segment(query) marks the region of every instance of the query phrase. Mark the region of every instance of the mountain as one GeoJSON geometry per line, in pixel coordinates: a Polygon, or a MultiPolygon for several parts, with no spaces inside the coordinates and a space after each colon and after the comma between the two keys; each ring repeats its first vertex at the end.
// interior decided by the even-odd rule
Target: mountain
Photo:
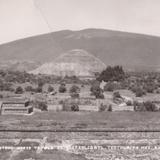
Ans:
{"type": "Polygon", "coordinates": [[[85,77],[94,77],[95,73],[103,71],[106,67],[106,65],[100,60],[91,54],[81,49],[74,49],[76,50],[72,50],[61,55],[52,62],[43,64],[43,65],[36,69],[32,71],[31,72],[31,73],[36,74],[47,74],[59,76],[70,76],[85,77]]]}
{"type": "Polygon", "coordinates": [[[150,69],[159,70],[160,66],[159,64],[160,60],[160,37],[145,35],[123,32],[115,31],[100,29],[84,29],[86,30],[75,31],[65,30],[42,35],[35,36],[0,45],[0,55],[1,59],[6,61],[11,60],[24,61],[38,61],[42,63],[51,62],[55,60],[58,56],[64,53],[74,49],[81,49],[93,54],[93,56],[97,57],[107,65],[123,65],[127,69],[134,69],[138,70],[144,69],[148,70],[150,69]]]}

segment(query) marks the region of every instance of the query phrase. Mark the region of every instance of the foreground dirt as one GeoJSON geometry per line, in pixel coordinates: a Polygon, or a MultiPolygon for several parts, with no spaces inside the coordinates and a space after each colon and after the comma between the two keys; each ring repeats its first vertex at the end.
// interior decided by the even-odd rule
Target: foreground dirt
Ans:
{"type": "Polygon", "coordinates": [[[104,132],[100,133],[92,132],[94,133],[77,133],[73,132],[69,133],[49,133],[44,133],[11,133],[7,134],[3,133],[0,133],[0,156],[2,160],[53,160],[51,159],[58,160],[149,160],[160,160],[160,134],[155,132],[153,133],[135,133],[137,132],[131,133],[125,133],[127,132],[120,133],[116,132],[112,133],[108,133],[104,132]],[[1,149],[5,146],[13,146],[13,149],[1,149]],[[30,147],[30,149],[27,148],[30,147]]]}
{"type": "Polygon", "coordinates": [[[13,147],[10,149],[0,149],[0,159],[3,160],[159,160],[160,158],[160,131],[159,133],[160,125],[159,112],[154,113],[150,112],[142,112],[138,113],[132,112],[98,112],[94,113],[90,112],[87,113],[81,112],[74,113],[70,112],[42,112],[44,113],[39,113],[29,116],[18,116],[8,115],[0,116],[0,147],[9,146],[13,147]],[[17,147],[31,147],[31,149],[17,149],[17,147]],[[125,132],[131,129],[138,130],[135,132],[125,132]],[[115,132],[118,128],[122,132],[115,132]],[[50,149],[45,149],[45,147],[54,147],[50,149]],[[41,128],[46,132],[40,132],[41,128]],[[113,132],[106,130],[113,129],[113,132]],[[145,132],[146,128],[149,132],[145,132]],[[13,133],[12,129],[16,130],[13,133]],[[25,130],[22,133],[21,130],[25,130]],[[78,131],[82,130],[82,132],[78,131]],[[137,132],[141,130],[141,132],[137,132]]]}

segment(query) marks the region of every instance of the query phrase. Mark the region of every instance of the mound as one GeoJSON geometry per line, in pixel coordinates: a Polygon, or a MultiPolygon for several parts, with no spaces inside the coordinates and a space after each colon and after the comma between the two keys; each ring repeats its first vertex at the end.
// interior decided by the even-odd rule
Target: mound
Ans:
{"type": "Polygon", "coordinates": [[[105,70],[106,65],[97,58],[91,54],[90,55],[87,51],[79,49],[75,49],[77,50],[72,50],[64,54],[63,54],[52,62],[44,64],[35,70],[30,73],[37,74],[46,74],[60,76],[62,77],[67,76],[87,77],[93,77],[96,72],[101,72],[104,68],[105,70]]]}

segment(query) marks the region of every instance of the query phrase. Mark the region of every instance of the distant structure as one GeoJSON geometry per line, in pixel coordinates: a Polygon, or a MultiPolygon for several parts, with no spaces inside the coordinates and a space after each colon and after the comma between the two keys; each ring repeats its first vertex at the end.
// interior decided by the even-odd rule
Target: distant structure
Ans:
{"type": "Polygon", "coordinates": [[[22,114],[29,114],[33,112],[33,107],[31,106],[29,106],[29,101],[22,99],[7,99],[1,102],[1,113],[2,115],[7,114],[15,114],[13,115],[22,114]]]}
{"type": "Polygon", "coordinates": [[[76,50],[72,50],[64,54],[63,54],[54,61],[53,62],[47,63],[41,66],[35,70],[30,73],[37,74],[45,74],[54,75],[62,77],[69,76],[69,77],[74,76],[78,77],[80,79],[94,79],[95,77],[95,73],[100,72],[106,68],[106,65],[100,60],[91,54],[90,55],[87,51],[79,49],[74,49],[76,50]]]}

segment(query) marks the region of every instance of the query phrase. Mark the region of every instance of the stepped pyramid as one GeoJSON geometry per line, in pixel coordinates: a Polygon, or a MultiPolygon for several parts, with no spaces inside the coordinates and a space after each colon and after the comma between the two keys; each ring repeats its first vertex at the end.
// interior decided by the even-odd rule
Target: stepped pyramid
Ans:
{"type": "Polygon", "coordinates": [[[53,62],[47,63],[44,64],[35,70],[30,73],[37,74],[44,74],[60,76],[62,77],[67,76],[87,77],[93,77],[96,72],[100,72],[107,67],[106,66],[106,65],[97,58],[91,54],[90,55],[87,51],[79,49],[74,49],[76,50],[71,50],[68,52],[63,54],[54,60],[53,62]]]}

